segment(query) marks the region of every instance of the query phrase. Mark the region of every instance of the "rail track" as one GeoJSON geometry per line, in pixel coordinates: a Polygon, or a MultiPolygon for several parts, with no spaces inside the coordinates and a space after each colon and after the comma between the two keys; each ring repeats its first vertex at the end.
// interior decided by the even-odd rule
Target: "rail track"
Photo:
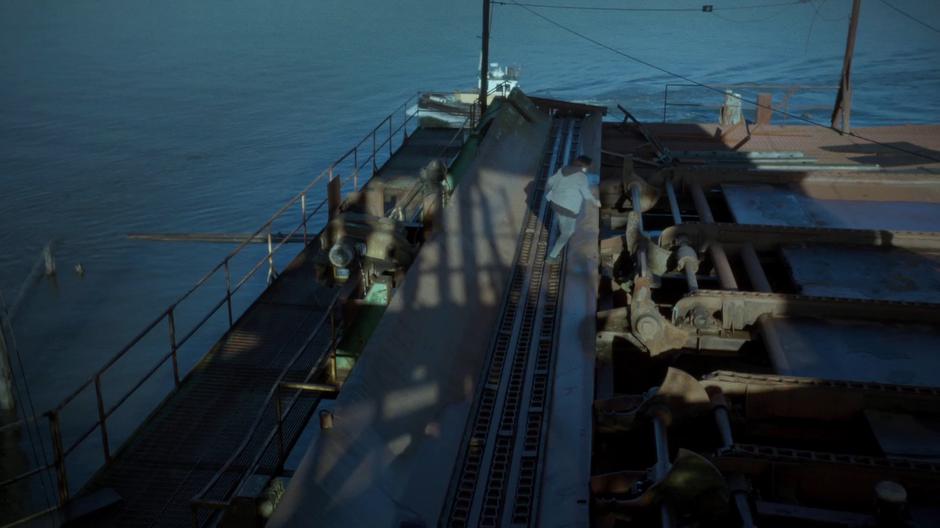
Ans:
{"type": "Polygon", "coordinates": [[[549,176],[576,156],[580,150],[580,120],[555,117],[551,131],[549,145],[529,197],[530,206],[520,235],[509,286],[502,305],[500,319],[493,335],[478,394],[467,424],[460,456],[452,478],[449,495],[441,521],[446,526],[534,526],[542,458],[544,450],[554,357],[558,309],[562,288],[563,260],[555,264],[545,263],[547,250],[554,239],[552,210],[544,199],[545,185],[549,176]]]}

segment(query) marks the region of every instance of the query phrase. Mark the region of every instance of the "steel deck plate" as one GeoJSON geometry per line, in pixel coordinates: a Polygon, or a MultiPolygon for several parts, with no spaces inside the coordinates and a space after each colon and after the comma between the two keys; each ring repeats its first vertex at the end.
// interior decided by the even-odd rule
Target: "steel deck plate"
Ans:
{"type": "Polygon", "coordinates": [[[727,202],[737,222],[744,224],[755,224],[818,227],[839,227],[859,229],[881,229],[923,231],[935,231],[940,224],[940,204],[936,203],[859,201],[822,199],[812,198],[794,189],[782,186],[729,184],[721,186],[727,202]]]}

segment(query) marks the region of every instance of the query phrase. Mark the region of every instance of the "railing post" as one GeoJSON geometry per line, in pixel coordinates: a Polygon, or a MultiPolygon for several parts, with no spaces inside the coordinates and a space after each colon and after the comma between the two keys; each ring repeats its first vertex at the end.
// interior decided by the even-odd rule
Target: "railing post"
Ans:
{"type": "Polygon", "coordinates": [[[278,454],[279,454],[278,466],[283,465],[285,457],[284,448],[283,425],[283,410],[281,400],[280,387],[275,389],[275,407],[277,423],[278,454]]]}
{"type": "Polygon", "coordinates": [[[330,361],[330,369],[329,378],[331,384],[338,384],[337,363],[337,358],[336,349],[335,345],[332,349],[330,361]]]}
{"type": "Polygon", "coordinates": [[[354,167],[353,178],[354,191],[358,191],[358,175],[359,171],[358,156],[358,144],[353,150],[354,167]]]}
{"type": "Polygon", "coordinates": [[[331,352],[335,350],[336,331],[335,324],[335,313],[333,308],[331,305],[329,314],[330,318],[330,348],[331,352]]]}
{"type": "Polygon", "coordinates": [[[667,110],[668,92],[669,86],[668,82],[665,86],[664,90],[663,113],[663,123],[666,123],[666,114],[667,110]]]}
{"type": "Polygon", "coordinates": [[[331,169],[330,179],[327,184],[328,219],[332,220],[339,214],[342,203],[342,185],[341,176],[338,174],[333,174],[331,169]]]}
{"type": "Polygon", "coordinates": [[[56,469],[59,506],[64,505],[69,499],[69,489],[67,475],[67,470],[65,464],[65,456],[62,441],[58,409],[49,413],[49,421],[54,460],[54,465],[56,469]]]}
{"type": "Polygon", "coordinates": [[[306,194],[305,192],[301,194],[301,210],[302,214],[303,234],[303,239],[305,246],[307,243],[307,239],[308,235],[307,228],[306,200],[306,194]]]}
{"type": "Polygon", "coordinates": [[[330,329],[331,333],[330,340],[330,382],[336,385],[337,381],[336,346],[336,342],[337,334],[335,322],[335,310],[331,305],[330,310],[330,329]]]}
{"type": "Polygon", "coordinates": [[[402,116],[402,141],[401,145],[403,146],[407,139],[407,131],[408,113],[407,115],[408,110],[407,105],[410,100],[410,98],[403,107],[402,116]]]}
{"type": "Polygon", "coordinates": [[[102,394],[100,373],[95,376],[95,387],[99,420],[99,425],[101,433],[103,446],[103,451],[106,463],[111,461],[111,456],[106,422],[107,420],[102,394]]]}
{"type": "Polygon", "coordinates": [[[177,357],[177,344],[175,322],[175,305],[167,311],[169,338],[170,342],[172,362],[174,381],[176,387],[179,387],[180,381],[179,371],[177,357]]]}
{"type": "Polygon", "coordinates": [[[372,176],[374,177],[377,171],[376,156],[376,138],[375,134],[376,130],[373,128],[372,135],[372,176]]]}
{"type": "Polygon", "coordinates": [[[233,325],[232,300],[231,281],[231,277],[229,260],[227,257],[224,261],[224,265],[226,285],[226,291],[227,309],[229,325],[230,329],[233,325]]]}
{"type": "Polygon", "coordinates": [[[268,273],[267,282],[269,285],[273,282],[275,275],[275,271],[273,257],[273,248],[272,235],[270,231],[267,234],[268,262],[269,266],[268,273]]]}

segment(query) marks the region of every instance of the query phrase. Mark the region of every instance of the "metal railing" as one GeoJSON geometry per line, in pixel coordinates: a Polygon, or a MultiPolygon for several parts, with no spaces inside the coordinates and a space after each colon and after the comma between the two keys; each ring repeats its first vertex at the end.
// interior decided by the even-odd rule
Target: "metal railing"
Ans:
{"type": "MultiPolygon", "coordinates": [[[[161,401],[165,401],[179,388],[188,375],[180,372],[179,350],[193,338],[224,306],[229,326],[216,338],[231,330],[240,314],[233,313],[233,297],[262,269],[266,269],[268,284],[278,275],[275,257],[285,244],[301,233],[305,245],[310,239],[310,222],[329,201],[329,192],[312,210],[308,205],[308,196],[316,189],[321,197],[325,194],[317,186],[336,185],[341,173],[351,175],[353,191],[358,190],[361,170],[371,165],[370,178],[376,174],[380,166],[379,159],[390,159],[394,151],[395,138],[400,137],[399,147],[419,125],[414,119],[418,114],[415,95],[410,97],[386,117],[355,145],[319,174],[301,191],[292,197],[267,220],[184,293],[139,332],[98,370],[53,408],[37,416],[22,419],[0,427],[0,435],[17,435],[28,427],[47,427],[53,454],[51,463],[40,463],[26,471],[0,481],[0,492],[37,476],[42,477],[45,471],[54,471],[57,491],[57,505],[35,513],[27,519],[42,515],[63,505],[71,497],[67,459],[90,440],[97,430],[100,436],[103,459],[98,468],[112,459],[112,444],[109,435],[109,419],[158,372],[169,364],[172,371],[173,385],[161,401]],[[121,359],[134,356],[137,360],[147,350],[142,342],[161,333],[165,335],[166,351],[157,357],[155,364],[112,402],[106,401],[103,378],[121,359]],[[95,402],[94,418],[80,432],[74,441],[66,445],[63,441],[62,418],[81,397],[93,390],[95,402]],[[180,331],[181,306],[201,293],[210,291],[210,279],[224,277],[225,293],[203,313],[196,315],[188,330],[180,331]],[[232,271],[237,259],[258,236],[267,237],[267,249],[263,256],[252,263],[244,273],[236,277],[232,271]],[[276,244],[272,238],[272,227],[276,222],[297,213],[298,208],[300,213],[298,223],[276,244]]],[[[194,364],[206,356],[207,350],[194,364]]]]}
{"type": "MultiPolygon", "coordinates": [[[[306,392],[330,392],[336,389],[336,346],[340,338],[335,321],[334,311],[339,292],[337,292],[323,317],[280,373],[239,446],[210,480],[190,501],[194,526],[201,526],[206,521],[199,518],[202,510],[222,511],[231,505],[231,498],[245,483],[248,477],[257,471],[264,456],[270,451],[274,452],[276,469],[282,467],[299,434],[285,441],[284,434],[284,423],[294,410],[302,394],[306,392]],[[329,320],[330,335],[327,349],[322,351],[300,382],[289,382],[285,379],[299,361],[308,351],[329,320]],[[210,497],[226,473],[238,471],[237,478],[223,482],[224,489],[210,497]],[[247,463],[235,464],[244,455],[251,444],[259,447],[247,463]],[[275,418],[272,428],[262,429],[263,419],[271,411],[275,418]],[[328,384],[314,384],[309,382],[322,374],[328,378],[328,384]],[[282,390],[292,390],[286,406],[281,402],[282,390]],[[258,435],[262,435],[259,442],[253,442],[258,435]],[[272,449],[276,440],[276,450],[272,449]]],[[[475,119],[468,115],[446,145],[439,150],[436,158],[444,160],[449,169],[458,155],[444,158],[445,153],[455,145],[472,127],[475,119]]],[[[306,423],[315,408],[315,404],[300,412],[304,414],[300,419],[300,423],[306,423]]],[[[421,186],[423,182],[417,181],[405,195],[409,196],[421,186]]]]}
{"type": "MultiPolygon", "coordinates": [[[[283,420],[293,409],[302,389],[298,390],[292,397],[285,412],[281,399],[281,390],[286,386],[316,386],[323,392],[336,392],[336,346],[339,340],[335,316],[335,311],[342,292],[336,292],[323,316],[288,363],[282,368],[277,379],[268,392],[252,423],[239,446],[206,484],[190,501],[193,523],[196,527],[201,525],[199,516],[202,510],[221,511],[229,506],[231,494],[242,486],[246,478],[260,463],[263,456],[267,453],[275,438],[277,438],[276,466],[281,468],[296,437],[286,446],[283,435],[283,420]],[[327,348],[318,355],[310,368],[299,383],[288,383],[285,379],[316,341],[329,322],[330,335],[327,348]],[[275,425],[262,440],[260,446],[247,464],[241,464],[233,470],[233,466],[244,456],[260,428],[273,400],[274,404],[275,425]],[[211,499],[207,497],[217,486],[225,474],[234,471],[239,473],[236,478],[223,482],[219,498],[211,499]],[[324,368],[329,368],[329,384],[309,384],[313,378],[323,372],[324,368]]],[[[310,412],[316,407],[312,405],[310,412]]]]}
{"type": "MultiPolygon", "coordinates": [[[[810,92],[820,92],[833,93],[839,86],[818,85],[760,84],[710,84],[707,90],[698,84],[684,83],[669,83],[664,86],[662,116],[662,122],[666,124],[668,109],[672,107],[685,108],[695,112],[698,119],[709,119],[704,115],[697,115],[707,111],[717,120],[719,110],[721,106],[721,97],[714,90],[731,90],[735,92],[744,92],[746,99],[756,100],[757,92],[770,93],[775,97],[780,94],[780,102],[773,105],[783,111],[781,115],[784,123],[791,112],[791,104],[793,99],[797,94],[810,92]],[[675,102],[677,89],[681,89],[680,102],[675,102]],[[694,99],[704,99],[710,102],[690,102],[694,99]]],[[[820,102],[817,106],[803,106],[795,110],[801,112],[823,110],[827,112],[831,111],[831,103],[820,102]]]]}

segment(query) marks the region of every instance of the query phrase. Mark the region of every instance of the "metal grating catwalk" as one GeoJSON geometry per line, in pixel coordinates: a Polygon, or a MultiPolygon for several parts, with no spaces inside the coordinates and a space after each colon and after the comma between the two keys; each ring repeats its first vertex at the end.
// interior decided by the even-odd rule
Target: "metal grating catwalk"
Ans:
{"type": "MultiPolygon", "coordinates": [[[[276,425],[275,405],[261,406],[284,368],[297,358],[284,377],[284,382],[302,382],[328,351],[331,338],[327,311],[336,290],[311,279],[315,276],[313,256],[320,248],[315,241],[298,255],[183,381],[178,391],[161,404],[107,465],[88,482],[82,493],[111,488],[124,500],[120,506],[87,520],[89,526],[202,526],[217,520],[216,512],[202,507],[194,517],[190,500],[203,491],[203,500],[225,503],[250,471],[270,475],[278,472],[278,442],[270,440],[276,425]],[[260,423],[254,431],[251,424],[261,414],[260,423]],[[237,452],[237,457],[226,467],[226,462],[237,452]],[[302,354],[299,349],[310,339],[302,354]]],[[[449,144],[454,136],[452,129],[417,129],[374,178],[392,188],[413,182],[421,168],[437,155],[452,155],[460,146],[449,144]]],[[[283,443],[292,447],[320,400],[314,393],[299,391],[296,402],[283,418],[283,443]]],[[[285,406],[292,394],[286,391],[280,397],[285,406]]]]}
{"type": "MultiPolygon", "coordinates": [[[[315,303],[307,306],[277,303],[275,286],[252,307],[184,382],[176,396],[166,401],[105,469],[92,480],[87,489],[113,488],[125,499],[121,507],[93,520],[95,525],[128,526],[178,526],[191,525],[190,499],[209,481],[238,447],[271,386],[309,333],[326,312],[315,303]]],[[[313,344],[287,374],[287,380],[300,381],[328,344],[329,332],[321,332],[320,342],[313,344]]],[[[213,498],[223,500],[242,474],[224,475],[213,488],[213,498]]],[[[300,409],[315,405],[315,401],[302,401],[287,421],[284,434],[292,436],[299,434],[300,409]]],[[[299,266],[292,272],[303,275],[311,271],[305,266],[299,266]]],[[[245,470],[248,460],[233,464],[233,469],[245,470]]],[[[325,290],[313,297],[326,297],[331,293],[325,290]]],[[[263,418],[273,425],[274,414],[263,418]]],[[[246,456],[256,453],[255,449],[247,449],[246,456]]],[[[280,278],[287,280],[290,272],[286,271],[280,278]]]]}
{"type": "Polygon", "coordinates": [[[550,143],[529,198],[530,206],[521,233],[508,289],[484,369],[484,380],[467,423],[460,459],[455,468],[441,524],[451,526],[478,526],[533,525],[540,470],[540,456],[544,450],[555,339],[556,319],[563,264],[548,264],[544,261],[552,238],[553,215],[544,198],[545,184],[549,176],[580,153],[580,120],[557,118],[553,120],[550,143]]]}

